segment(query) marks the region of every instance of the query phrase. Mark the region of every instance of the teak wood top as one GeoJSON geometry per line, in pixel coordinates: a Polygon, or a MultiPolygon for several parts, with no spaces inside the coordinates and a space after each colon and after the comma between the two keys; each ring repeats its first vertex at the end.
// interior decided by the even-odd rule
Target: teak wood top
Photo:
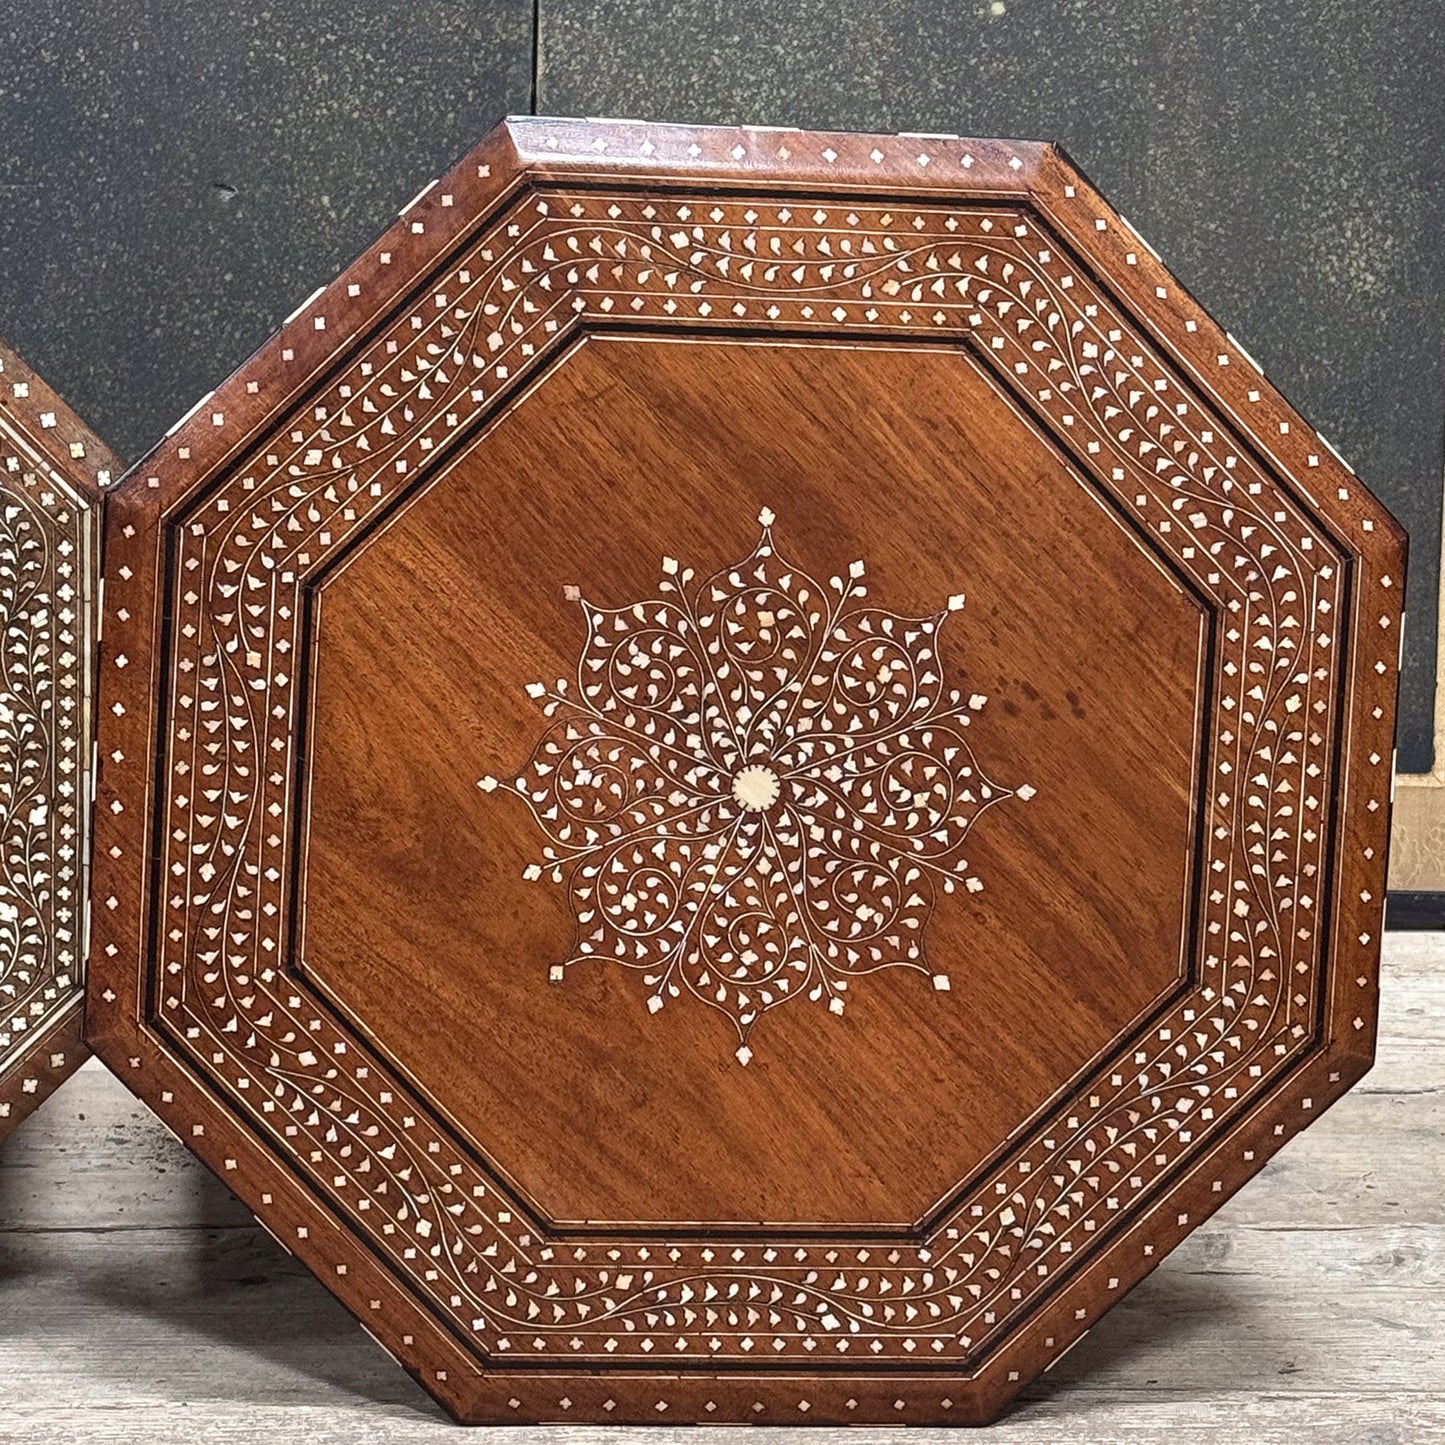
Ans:
{"type": "Polygon", "coordinates": [[[0,929],[0,1138],[6,1134],[88,1056],[81,1039],[88,906],[93,716],[92,703],[101,491],[123,470],[112,454],[16,353],[0,341],[0,616],[3,620],[3,669],[0,673],[0,929]]]}
{"type": "Polygon", "coordinates": [[[108,505],[91,1038],[96,1048],[445,1405],[465,1421],[983,1421],[1367,1068],[1372,1054],[1404,559],[1400,528],[1054,148],[1004,142],[526,120],[498,128],[132,473],[108,505]]]}

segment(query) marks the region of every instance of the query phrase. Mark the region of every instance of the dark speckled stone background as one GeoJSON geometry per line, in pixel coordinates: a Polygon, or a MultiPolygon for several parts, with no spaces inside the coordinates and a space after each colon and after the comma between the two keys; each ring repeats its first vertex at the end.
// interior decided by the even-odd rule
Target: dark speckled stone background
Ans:
{"type": "Polygon", "coordinates": [[[531,0],[414,0],[341,4],[312,0],[228,4],[167,0],[0,0],[0,334],[4,334],[124,457],[134,460],[179,416],[249,355],[294,307],[358,253],[417,191],[507,112],[529,108],[532,87],[533,15],[531,0]]]}
{"type": "Polygon", "coordinates": [[[727,0],[542,0],[538,107],[548,113],[1056,139],[1411,530],[1412,554],[1399,764],[1407,772],[1430,770],[1445,410],[1445,6],[1437,0],[1187,0],[727,0]]]}
{"type": "Polygon", "coordinates": [[[509,109],[693,121],[1010,135],[1059,140],[1194,291],[1411,528],[1413,549],[1400,765],[1412,773],[1430,768],[1445,392],[1445,10],[1440,0],[892,0],[671,0],[450,0],[214,6],[171,0],[0,0],[0,332],[8,335],[124,455],[135,457],[357,251],[428,180],[509,109]]]}

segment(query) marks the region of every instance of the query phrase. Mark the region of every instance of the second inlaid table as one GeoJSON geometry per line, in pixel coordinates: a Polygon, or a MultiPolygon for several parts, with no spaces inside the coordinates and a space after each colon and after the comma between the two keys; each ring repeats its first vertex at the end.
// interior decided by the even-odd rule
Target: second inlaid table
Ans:
{"type": "Polygon", "coordinates": [[[0,341],[0,620],[3,624],[3,660],[0,664],[0,1139],[5,1136],[88,1056],[81,1039],[88,924],[95,639],[97,621],[101,493],[122,471],[112,453],[23,359],[0,341]]]}

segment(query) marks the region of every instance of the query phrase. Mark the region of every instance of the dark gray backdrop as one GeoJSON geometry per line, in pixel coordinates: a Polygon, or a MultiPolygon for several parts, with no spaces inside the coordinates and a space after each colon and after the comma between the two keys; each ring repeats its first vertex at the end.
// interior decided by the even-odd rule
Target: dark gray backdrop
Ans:
{"type": "Polygon", "coordinates": [[[1406,772],[1430,769],[1445,393],[1445,63],[1440,0],[1133,0],[830,0],[706,0],[692,4],[589,0],[285,0],[227,8],[170,0],[0,0],[0,329],[125,457],[133,459],[257,345],[294,306],[350,259],[425,182],[507,111],[1056,138],[1410,528],[1413,550],[1399,763],[1406,772]]]}

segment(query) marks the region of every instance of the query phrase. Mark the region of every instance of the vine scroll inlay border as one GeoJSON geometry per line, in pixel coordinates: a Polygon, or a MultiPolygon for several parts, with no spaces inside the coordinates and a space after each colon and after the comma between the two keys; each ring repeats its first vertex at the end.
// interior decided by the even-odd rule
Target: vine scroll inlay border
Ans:
{"type": "MultiPolygon", "coordinates": [[[[305,402],[171,520],[171,650],[162,660],[170,702],[162,733],[154,1023],[234,1112],[309,1167],[309,1185],[425,1298],[428,1310],[493,1360],[525,1358],[575,1370],[666,1357],[670,1373],[827,1359],[971,1368],[1130,1208],[1255,1105],[1309,1047],[1324,991],[1319,915],[1339,770],[1336,727],[1352,555],[1233,427],[1172,352],[1140,327],[1017,192],[989,203],[901,193],[821,200],[745,176],[750,195],[716,195],[678,175],[637,186],[606,176],[536,180],[454,250],[381,331],[350,347],[305,402]],[[772,329],[884,340],[926,333],[968,344],[1217,613],[1219,637],[1206,744],[1206,875],[1193,990],[1096,1072],[1077,1098],[968,1191],[922,1241],[875,1248],[857,1243],[547,1240],[375,1055],[302,996],[285,970],[298,693],[295,650],[307,579],[536,374],[576,325],[772,329]]],[[[734,158],[766,144],[785,160],[818,146],[819,164],[897,164],[903,146],[931,169],[972,167],[972,143],[880,141],[858,161],[846,140],[794,136],[736,141],[734,158]]],[[[424,232],[452,202],[447,188],[409,228],[424,232]]],[[[983,168],[1003,175],[1003,149],[981,149],[983,168]]]]}
{"type": "Polygon", "coordinates": [[[1321,816],[1332,771],[1333,630],[1343,585],[1335,545],[1280,485],[1214,423],[1160,355],[1023,208],[845,204],[550,190],[525,196],[449,265],[446,275],[339,375],[278,443],[239,462],[228,484],[179,520],[167,778],[166,843],[161,1009],[244,1110],[269,1100],[258,1120],[333,1161],[324,1185],[405,1267],[425,1256],[428,1292],[494,1352],[519,1348],[603,1360],[676,1343],[680,1321],[711,1326],[709,1356],[858,1348],[909,1359],[917,1349],[966,1356],[1030,1299],[1126,1198],[1185,1156],[1197,1133],[1238,1109],[1307,1043],[1315,998],[1314,887],[1326,831],[1295,820],[1321,816]],[[634,1251],[626,1267],[579,1244],[558,1283],[555,1252],[510,1213],[460,1143],[389,1104],[402,1084],[295,993],[285,976],[291,745],[299,708],[292,655],[305,578],[380,513],[388,498],[531,375],[548,343],[579,321],[619,316],[695,326],[760,322],[885,334],[949,331],[971,341],[1224,617],[1211,754],[1215,775],[1198,989],[1090,1088],[1091,1113],[1063,1116],[972,1190],[927,1243],[845,1263],[836,1251],[675,1243],[634,1251]],[[256,594],[275,599],[256,616],[243,605],[256,594]],[[383,1151],[384,1173],[357,1167],[383,1151]]]}

